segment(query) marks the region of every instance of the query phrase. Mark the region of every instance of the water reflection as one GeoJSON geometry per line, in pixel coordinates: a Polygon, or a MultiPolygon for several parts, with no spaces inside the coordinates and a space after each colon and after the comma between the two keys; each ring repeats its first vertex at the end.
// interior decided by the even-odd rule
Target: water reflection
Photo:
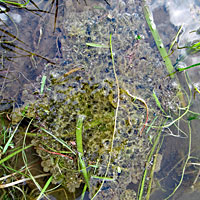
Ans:
{"type": "MultiPolygon", "coordinates": [[[[165,30],[170,28],[173,25],[176,32],[182,25],[182,30],[177,41],[178,42],[177,47],[174,47],[175,52],[171,55],[174,64],[178,62],[179,67],[183,67],[198,63],[199,61],[199,53],[189,54],[187,48],[182,48],[195,41],[199,41],[200,37],[198,32],[199,26],[199,1],[191,0],[186,0],[182,1],[176,0],[162,1],[156,0],[151,2],[151,8],[154,14],[155,20],[162,38],[167,46],[170,47],[169,39],[170,37],[170,43],[176,34],[169,32],[167,35],[165,30]],[[178,56],[182,59],[177,60],[178,56]],[[168,14],[168,18],[164,18],[167,16],[168,14]],[[158,18],[159,15],[162,18],[158,18]]],[[[156,175],[160,182],[162,189],[156,192],[152,195],[151,199],[164,199],[171,193],[180,180],[183,164],[179,164],[186,158],[188,151],[188,140],[177,138],[170,137],[172,138],[166,138],[162,148],[163,154],[163,159],[161,167],[161,171],[156,175]],[[174,166],[174,170],[170,170],[173,168],[174,166]]],[[[182,185],[182,186],[174,196],[172,199],[199,199],[198,184],[199,186],[199,170],[198,166],[188,164],[186,170],[182,185]]],[[[191,162],[195,162],[199,163],[200,153],[199,144],[200,140],[199,131],[199,116],[192,121],[191,121],[192,143],[192,154],[190,154],[196,158],[189,161],[191,162]]],[[[199,88],[199,79],[200,71],[199,67],[196,67],[187,71],[190,82],[189,86],[193,92],[195,83],[199,88]]],[[[193,99],[190,109],[198,113],[200,112],[200,98],[198,93],[193,99]]],[[[185,76],[182,74],[178,74],[178,76],[182,86],[188,91],[188,86],[185,81],[185,76]]],[[[188,131],[185,122],[179,125],[181,129],[188,131]]],[[[177,132],[176,128],[171,131],[177,132]]]]}

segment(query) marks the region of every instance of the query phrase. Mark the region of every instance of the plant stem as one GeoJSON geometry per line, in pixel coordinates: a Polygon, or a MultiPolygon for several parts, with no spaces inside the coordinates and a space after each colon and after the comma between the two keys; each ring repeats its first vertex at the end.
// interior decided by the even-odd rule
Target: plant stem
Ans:
{"type": "Polygon", "coordinates": [[[153,37],[155,41],[157,47],[162,57],[167,69],[169,73],[171,78],[174,78],[174,75],[172,74],[174,70],[173,66],[170,59],[169,58],[166,50],[162,41],[156,28],[156,26],[153,19],[153,16],[148,6],[147,5],[145,0],[143,0],[144,6],[143,5],[143,10],[145,17],[145,18],[150,29],[153,37]]]}

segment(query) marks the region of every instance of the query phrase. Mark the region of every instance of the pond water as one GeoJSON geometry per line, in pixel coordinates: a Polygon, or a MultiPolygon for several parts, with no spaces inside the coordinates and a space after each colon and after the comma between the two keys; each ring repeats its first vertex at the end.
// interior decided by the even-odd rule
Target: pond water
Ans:
{"type": "MultiPolygon", "coordinates": [[[[52,183],[49,188],[60,186],[60,188],[47,193],[50,199],[79,199],[84,186],[85,177],[78,168],[79,156],[76,145],[76,123],[78,117],[84,115],[83,134],[84,161],[90,174],[90,192],[86,192],[85,199],[130,199],[145,198],[148,190],[151,175],[148,171],[144,186],[144,194],[140,192],[145,169],[152,169],[156,156],[157,160],[150,199],[166,199],[175,190],[177,185],[182,181],[181,185],[170,199],[198,199],[199,191],[199,162],[200,156],[199,141],[200,85],[200,71],[198,66],[176,74],[179,81],[169,77],[166,67],[160,55],[145,19],[143,12],[143,2],[139,0],[125,0],[99,1],[95,0],[79,1],[72,0],[58,1],[35,0],[22,9],[12,5],[2,4],[0,9],[8,12],[0,14],[1,54],[0,84],[1,118],[7,120],[6,124],[13,129],[21,122],[20,129],[13,139],[13,149],[23,144],[24,136],[18,132],[24,132],[31,119],[33,119],[32,135],[27,135],[26,144],[31,144],[35,147],[28,151],[28,165],[39,162],[38,167],[33,167],[31,172],[35,177],[41,174],[52,175],[52,183]],[[160,142],[156,147],[158,150],[149,162],[148,157],[160,133],[160,142]],[[179,82],[185,97],[185,103],[180,98],[180,90],[178,86],[179,82]],[[71,150],[71,154],[62,153],[70,150],[63,146],[63,141],[71,150]],[[187,165],[184,166],[188,155],[188,149],[191,153],[187,165]],[[21,121],[24,109],[26,113],[25,120],[21,121]],[[188,147],[191,132],[191,148],[188,147]],[[35,127],[41,127],[47,131],[45,132],[35,127]],[[106,181],[102,185],[102,180],[107,177],[106,181]],[[101,185],[101,190],[96,193],[101,185]],[[182,115],[184,116],[177,120],[182,115]]],[[[179,31],[177,41],[172,48],[170,58],[175,69],[186,67],[198,63],[199,57],[199,49],[185,48],[199,41],[199,1],[191,0],[170,0],[166,1],[154,0],[147,0],[147,4],[152,12],[156,26],[167,51],[179,31]]],[[[40,193],[34,184],[26,182],[28,199],[36,198],[40,193]],[[30,190],[36,191],[33,195],[30,190]]],[[[16,171],[24,166],[24,162],[21,157],[15,166],[16,171]]],[[[3,166],[1,176],[9,175],[13,171],[6,171],[3,166]]],[[[42,188],[48,179],[39,179],[39,183],[42,188]]],[[[20,199],[22,194],[11,191],[12,195],[20,199]]],[[[3,139],[0,144],[3,150],[6,143],[3,139]]],[[[11,162],[16,162],[15,156],[11,162]]]]}
{"type": "MultiPolygon", "coordinates": [[[[182,27],[181,33],[177,41],[178,43],[176,53],[176,59],[182,57],[182,59],[178,62],[179,67],[186,67],[198,63],[199,59],[199,53],[188,53],[187,48],[180,48],[199,40],[199,34],[197,30],[199,29],[199,23],[198,21],[200,13],[199,12],[199,1],[193,1],[186,0],[182,1],[176,0],[169,1],[150,1],[150,7],[154,15],[155,21],[160,34],[165,44],[169,49],[170,43],[175,36],[170,34],[170,27],[173,26],[178,28],[182,27]]],[[[168,155],[162,162],[162,166],[159,177],[161,181],[161,184],[165,185],[165,189],[172,191],[171,186],[176,182],[180,180],[180,176],[173,174],[173,170],[169,173],[170,168],[176,163],[180,160],[176,155],[182,151],[183,152],[187,153],[188,144],[184,144],[189,142],[187,139],[176,139],[173,137],[166,139],[166,144],[164,144],[163,147],[166,145],[165,149],[163,148],[164,154],[168,155]]],[[[183,181],[182,185],[171,199],[199,199],[199,191],[198,187],[199,175],[199,170],[197,166],[190,166],[186,171],[183,181]]],[[[196,120],[191,121],[192,144],[192,156],[196,157],[198,163],[199,157],[199,142],[200,138],[199,133],[199,118],[196,120]]],[[[200,69],[198,66],[187,71],[188,76],[192,82],[188,85],[192,90],[194,85],[199,88],[200,80],[200,69]]],[[[190,109],[194,111],[199,113],[200,107],[200,100],[199,95],[194,98],[190,109]]],[[[152,195],[151,199],[162,199],[166,198],[166,191],[158,190],[152,195]]],[[[178,75],[180,81],[183,87],[187,90],[187,86],[184,76],[178,75]]],[[[182,123],[182,127],[186,127],[182,123]]]]}

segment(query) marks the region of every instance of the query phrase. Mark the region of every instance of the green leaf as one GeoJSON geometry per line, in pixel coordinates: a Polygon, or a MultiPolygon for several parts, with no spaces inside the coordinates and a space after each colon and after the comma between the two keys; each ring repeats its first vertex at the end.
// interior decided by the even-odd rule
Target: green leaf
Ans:
{"type": "Polygon", "coordinates": [[[86,43],[87,46],[101,48],[109,48],[109,46],[107,45],[98,44],[92,43],[86,43]]]}
{"type": "Polygon", "coordinates": [[[157,105],[164,114],[166,114],[162,107],[158,98],[156,95],[155,91],[153,89],[153,96],[155,100],[157,105]]]}
{"type": "Polygon", "coordinates": [[[45,74],[42,78],[41,85],[40,94],[43,94],[44,88],[46,81],[47,76],[46,78],[45,74]]]}
{"type": "Polygon", "coordinates": [[[42,190],[40,193],[40,194],[37,198],[37,200],[41,200],[40,199],[44,193],[47,189],[51,182],[53,178],[53,176],[50,176],[50,177],[47,181],[42,190]]]}

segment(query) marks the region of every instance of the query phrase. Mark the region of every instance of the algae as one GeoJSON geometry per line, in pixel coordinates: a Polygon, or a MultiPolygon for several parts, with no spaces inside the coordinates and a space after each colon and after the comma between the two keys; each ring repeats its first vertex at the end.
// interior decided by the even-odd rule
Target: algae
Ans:
{"type": "MultiPolygon", "coordinates": [[[[105,155],[109,154],[109,141],[110,141],[113,129],[114,117],[114,108],[110,102],[108,97],[104,93],[105,88],[97,89],[99,85],[89,86],[86,82],[82,87],[81,91],[69,96],[70,92],[66,90],[65,95],[69,97],[59,102],[52,101],[47,104],[43,104],[40,102],[33,107],[37,107],[35,114],[38,119],[34,121],[39,125],[38,120],[43,122],[41,123],[57,137],[62,139],[65,142],[77,153],[76,140],[76,122],[78,115],[83,114],[87,117],[84,122],[83,140],[84,158],[86,164],[99,162],[100,165],[105,162],[102,157],[105,155]],[[51,110],[51,113],[47,114],[45,110],[51,110]]],[[[51,172],[53,176],[53,183],[60,183],[67,188],[70,192],[74,192],[75,188],[79,188],[81,183],[85,181],[84,180],[81,173],[78,169],[78,156],[71,153],[71,152],[65,157],[57,152],[69,152],[69,150],[64,147],[52,137],[45,134],[45,135],[41,137],[42,132],[38,130],[38,139],[36,136],[32,141],[38,154],[42,159],[42,165],[45,172],[51,172]],[[51,152],[56,152],[59,154],[54,154],[51,152]]],[[[116,156],[120,150],[116,151],[116,156]]],[[[93,169],[89,170],[92,174],[93,169]]],[[[97,174],[98,169],[96,171],[97,174]]]]}

